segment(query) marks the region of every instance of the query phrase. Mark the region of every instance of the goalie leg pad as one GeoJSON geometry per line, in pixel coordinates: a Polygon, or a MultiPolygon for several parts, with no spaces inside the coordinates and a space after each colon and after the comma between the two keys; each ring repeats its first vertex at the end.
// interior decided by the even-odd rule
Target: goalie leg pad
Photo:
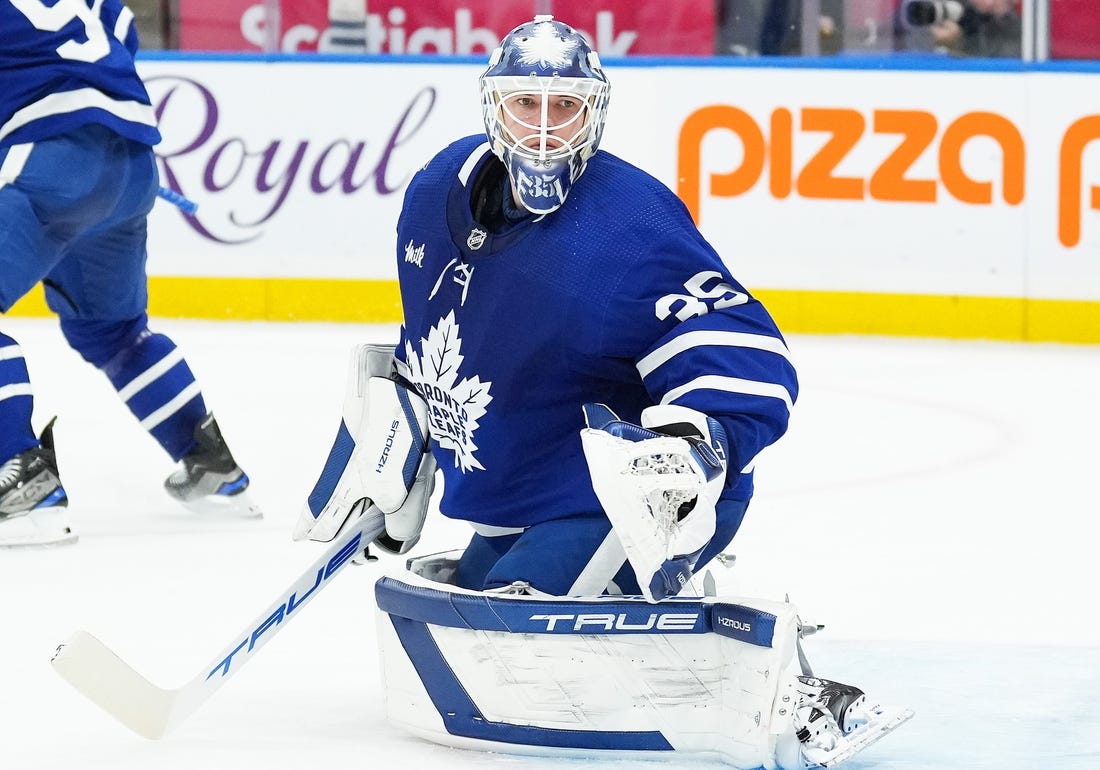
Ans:
{"type": "Polygon", "coordinates": [[[795,608],[789,604],[746,599],[685,597],[652,605],[639,598],[574,599],[478,592],[435,583],[411,572],[400,579],[386,577],[375,585],[388,718],[396,726],[446,746],[545,756],[655,757],[660,751],[715,756],[738,768],[774,767],[777,736],[792,731],[795,675],[790,670],[797,630],[795,608]]]}

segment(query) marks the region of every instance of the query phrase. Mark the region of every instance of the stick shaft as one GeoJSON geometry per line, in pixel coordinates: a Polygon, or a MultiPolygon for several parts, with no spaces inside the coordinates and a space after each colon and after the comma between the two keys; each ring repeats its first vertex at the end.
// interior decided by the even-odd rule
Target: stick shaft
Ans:
{"type": "Polygon", "coordinates": [[[161,186],[158,190],[158,196],[163,199],[175,205],[187,215],[193,215],[197,212],[198,205],[193,201],[171,189],[161,186]]]}
{"type": "Polygon", "coordinates": [[[95,703],[131,729],[148,738],[160,738],[176,727],[208,699],[321,590],[345,564],[384,531],[384,514],[371,505],[367,512],[333,542],[326,552],[238,634],[188,683],[177,689],[163,689],[151,683],[95,637],[79,630],[58,648],[51,662],[58,674],[95,703]]]}

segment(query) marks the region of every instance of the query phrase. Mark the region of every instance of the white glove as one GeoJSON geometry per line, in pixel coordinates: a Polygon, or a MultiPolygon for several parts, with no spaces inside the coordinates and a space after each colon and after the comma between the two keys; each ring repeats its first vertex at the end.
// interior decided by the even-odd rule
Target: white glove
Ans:
{"type": "Polygon", "coordinates": [[[685,501],[677,512],[678,521],[673,545],[675,554],[697,554],[709,543],[715,532],[715,508],[725,485],[728,460],[725,431],[717,420],[693,409],[675,405],[656,405],[642,411],[641,425],[659,434],[679,437],[690,446],[686,458],[697,483],[699,492],[694,501],[685,501]]]}
{"type": "Polygon", "coordinates": [[[656,601],[678,592],[691,576],[698,555],[714,535],[716,523],[715,507],[725,483],[726,463],[725,431],[716,420],[689,408],[672,405],[652,406],[641,413],[642,426],[624,422],[603,404],[585,404],[586,427],[580,434],[594,489],[620,540],[646,599],[656,601]]]}

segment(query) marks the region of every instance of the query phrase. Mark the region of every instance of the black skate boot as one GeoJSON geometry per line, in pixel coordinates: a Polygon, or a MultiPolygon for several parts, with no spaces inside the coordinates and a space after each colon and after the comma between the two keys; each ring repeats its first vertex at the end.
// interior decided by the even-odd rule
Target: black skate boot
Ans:
{"type": "Polygon", "coordinates": [[[865,704],[866,698],[863,691],[853,686],[814,677],[798,676],[801,685],[798,690],[803,693],[804,703],[807,696],[811,697],[818,712],[827,709],[844,735],[848,734],[867,722],[865,704]]]}
{"type": "Polygon", "coordinates": [[[42,431],[38,446],[20,453],[0,466],[0,547],[70,544],[78,540],[67,520],[67,495],[59,479],[53,435],[54,417],[42,431]]]}
{"type": "Polygon", "coordinates": [[[248,494],[249,478],[235,462],[212,414],[208,414],[206,418],[196,426],[194,434],[198,446],[181,459],[181,467],[165,480],[166,492],[190,510],[200,513],[213,513],[244,517],[258,517],[263,515],[248,494]]]}

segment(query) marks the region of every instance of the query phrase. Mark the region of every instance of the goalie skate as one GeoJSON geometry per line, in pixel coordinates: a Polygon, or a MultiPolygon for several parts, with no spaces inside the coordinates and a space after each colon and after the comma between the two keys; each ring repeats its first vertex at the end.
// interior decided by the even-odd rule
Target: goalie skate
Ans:
{"type": "Polygon", "coordinates": [[[804,768],[829,767],[839,765],[884,737],[913,716],[913,711],[904,707],[885,706],[868,701],[864,693],[855,687],[824,679],[803,676],[798,678],[802,701],[795,718],[796,736],[800,742],[800,757],[804,768]]]}

